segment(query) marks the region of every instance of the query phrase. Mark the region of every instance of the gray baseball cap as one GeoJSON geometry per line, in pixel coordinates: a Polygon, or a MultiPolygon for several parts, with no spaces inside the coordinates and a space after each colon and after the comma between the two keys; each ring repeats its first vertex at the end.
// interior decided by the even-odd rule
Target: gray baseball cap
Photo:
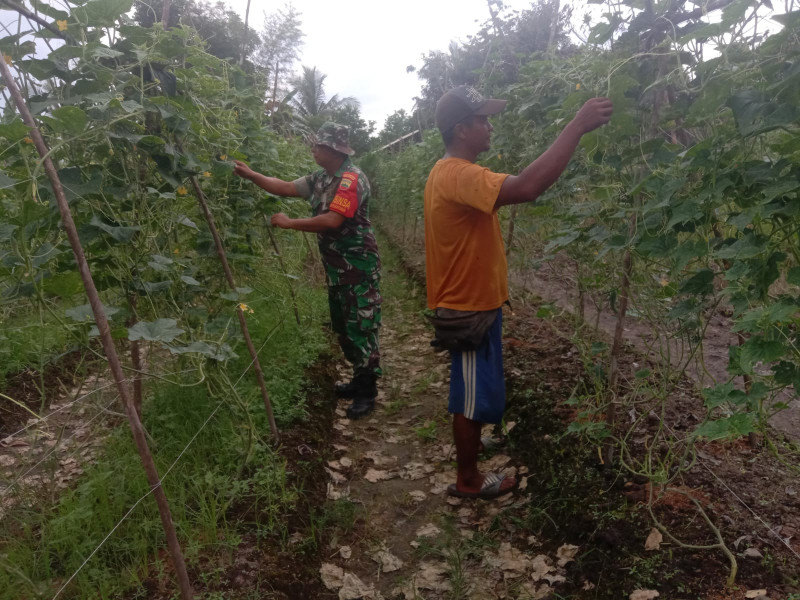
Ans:
{"type": "Polygon", "coordinates": [[[499,99],[487,99],[475,89],[469,86],[459,86],[450,90],[441,97],[436,105],[435,119],[437,127],[442,134],[453,128],[456,124],[473,115],[491,115],[499,113],[505,108],[507,101],[499,99]]]}

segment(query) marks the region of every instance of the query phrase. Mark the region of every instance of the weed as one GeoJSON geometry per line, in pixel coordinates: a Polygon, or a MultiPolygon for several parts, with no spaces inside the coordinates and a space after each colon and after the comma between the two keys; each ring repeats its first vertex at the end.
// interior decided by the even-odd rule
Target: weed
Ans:
{"type": "Polygon", "coordinates": [[[436,420],[431,419],[426,421],[423,425],[414,428],[413,431],[421,440],[429,443],[435,441],[437,438],[438,425],[436,420]]]}

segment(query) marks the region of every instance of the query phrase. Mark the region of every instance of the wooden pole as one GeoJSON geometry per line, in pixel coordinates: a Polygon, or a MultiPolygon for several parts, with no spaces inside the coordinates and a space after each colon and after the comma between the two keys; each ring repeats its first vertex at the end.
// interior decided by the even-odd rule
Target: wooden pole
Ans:
{"type": "Polygon", "coordinates": [[[66,234],[73,251],[83,284],[88,297],[106,356],[117,388],[124,406],[135,443],[150,486],[156,501],[167,540],[168,547],[179,583],[181,597],[185,600],[193,599],[193,592],[165,493],[146,440],[144,430],[126,385],[120,361],[114,344],[106,315],[91,274],[63,188],[54,165],[49,156],[49,150],[19,90],[5,61],[0,60],[0,72],[24,122],[30,129],[30,135],[39,154],[42,158],[44,169],[51,183],[66,234]]]}
{"type": "Polygon", "coordinates": [[[247,42],[248,25],[249,19],[249,15],[251,4],[251,0],[248,0],[246,8],[246,12],[244,24],[244,32],[240,54],[239,66],[243,65],[245,57],[247,42]]]}
{"type": "MultiPolygon", "coordinates": [[[[237,306],[237,311],[240,327],[246,342],[249,353],[252,359],[265,408],[267,413],[273,438],[277,441],[278,431],[257,352],[251,338],[244,313],[241,306],[237,306]]],[[[216,227],[213,215],[210,210],[204,194],[195,176],[191,176],[190,180],[213,237],[218,256],[222,264],[226,279],[231,289],[235,291],[236,286],[219,233],[216,227]]],[[[165,0],[164,11],[162,15],[162,22],[165,28],[169,18],[169,1],[165,0]]],[[[180,143],[176,141],[176,144],[181,151],[180,143]]]]}
{"type": "Polygon", "coordinates": [[[168,28],[169,19],[170,15],[171,4],[171,0],[163,0],[162,13],[162,24],[165,30],[168,28]]]}
{"type": "Polygon", "coordinates": [[[288,278],[289,274],[284,262],[273,232],[272,227],[265,214],[264,216],[266,223],[267,231],[280,266],[283,273],[287,278],[288,285],[293,304],[293,308],[297,324],[301,326],[296,296],[293,285],[288,278]]]}
{"type": "MultiPolygon", "coordinates": [[[[242,307],[237,305],[237,312],[241,329],[245,339],[247,347],[252,359],[262,397],[268,417],[272,434],[276,441],[278,437],[278,431],[258,355],[251,339],[242,307]]],[[[192,176],[190,180],[213,237],[218,256],[222,264],[226,279],[231,289],[235,291],[236,286],[232,271],[228,262],[222,241],[215,223],[213,215],[210,210],[204,194],[201,189],[196,177],[192,176]]]]}

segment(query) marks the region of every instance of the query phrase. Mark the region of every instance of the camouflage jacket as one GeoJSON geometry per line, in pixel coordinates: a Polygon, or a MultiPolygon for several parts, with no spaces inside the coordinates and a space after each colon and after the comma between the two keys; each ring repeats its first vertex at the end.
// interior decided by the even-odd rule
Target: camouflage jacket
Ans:
{"type": "Polygon", "coordinates": [[[381,265],[377,245],[369,217],[370,184],[363,172],[347,158],[337,172],[332,176],[322,169],[294,182],[298,194],[310,201],[313,217],[332,211],[345,215],[345,221],[338,229],[318,234],[319,248],[326,271],[328,285],[351,284],[378,277],[381,265]]]}

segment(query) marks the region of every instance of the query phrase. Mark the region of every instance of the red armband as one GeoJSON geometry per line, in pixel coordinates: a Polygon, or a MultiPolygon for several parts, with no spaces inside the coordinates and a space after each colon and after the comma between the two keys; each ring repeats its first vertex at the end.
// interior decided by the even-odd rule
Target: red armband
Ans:
{"type": "Polygon", "coordinates": [[[353,172],[345,172],[342,176],[342,180],[333,199],[330,204],[329,210],[340,214],[347,218],[352,218],[355,214],[358,208],[359,203],[358,198],[358,175],[353,172]]]}

